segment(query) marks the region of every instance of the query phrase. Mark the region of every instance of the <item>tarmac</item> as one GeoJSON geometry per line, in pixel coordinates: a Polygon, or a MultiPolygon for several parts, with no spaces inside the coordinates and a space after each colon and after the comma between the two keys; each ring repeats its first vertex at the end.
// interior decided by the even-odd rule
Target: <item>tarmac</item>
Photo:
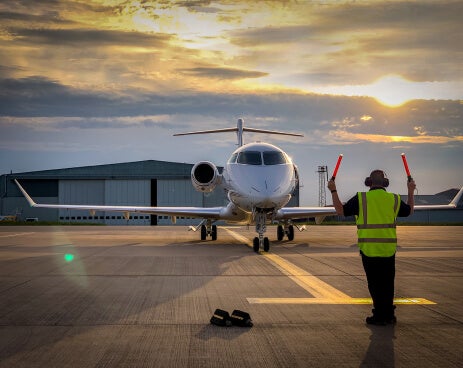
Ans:
{"type": "Polygon", "coordinates": [[[355,226],[310,226],[306,232],[296,232],[294,241],[276,241],[276,227],[267,228],[272,247],[269,253],[254,253],[251,247],[254,231],[245,227],[219,227],[217,241],[200,242],[198,233],[188,232],[184,226],[149,227],[85,227],[75,226],[53,227],[1,227],[0,232],[0,367],[266,367],[462,367],[463,358],[463,227],[403,226],[398,227],[399,246],[396,261],[396,325],[368,326],[364,318],[371,314],[371,303],[357,247],[355,226]],[[216,307],[231,312],[236,309],[248,312],[254,323],[253,327],[218,327],[209,323],[216,307]]]}

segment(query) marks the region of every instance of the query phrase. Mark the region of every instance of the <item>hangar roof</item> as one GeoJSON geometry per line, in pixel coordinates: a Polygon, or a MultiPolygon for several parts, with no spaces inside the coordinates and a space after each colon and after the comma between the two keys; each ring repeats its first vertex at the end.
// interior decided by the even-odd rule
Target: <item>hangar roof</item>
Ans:
{"type": "MultiPolygon", "coordinates": [[[[434,195],[415,195],[415,204],[420,205],[428,205],[445,204],[450,203],[456,195],[460,189],[450,189],[439,193],[437,193],[434,195]]],[[[458,203],[458,208],[462,207],[463,203],[463,197],[458,203]]],[[[407,196],[403,194],[402,199],[406,200],[407,196]]]]}
{"type": "Polygon", "coordinates": [[[132,179],[171,178],[189,178],[193,164],[171,162],[152,160],[141,161],[100,165],[78,167],[38,171],[26,172],[9,174],[10,177],[21,179],[119,179],[123,179],[128,178],[132,179]]]}

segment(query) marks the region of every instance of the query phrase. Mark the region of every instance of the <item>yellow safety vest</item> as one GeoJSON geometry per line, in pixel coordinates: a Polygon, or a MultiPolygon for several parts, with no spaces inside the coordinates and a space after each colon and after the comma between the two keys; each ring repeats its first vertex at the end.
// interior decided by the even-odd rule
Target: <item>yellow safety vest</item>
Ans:
{"type": "Polygon", "coordinates": [[[358,241],[358,245],[363,254],[370,257],[389,257],[395,254],[397,245],[396,224],[396,219],[399,211],[400,203],[400,196],[397,194],[389,193],[384,190],[379,189],[366,192],[358,192],[359,208],[359,214],[356,218],[358,241]]]}

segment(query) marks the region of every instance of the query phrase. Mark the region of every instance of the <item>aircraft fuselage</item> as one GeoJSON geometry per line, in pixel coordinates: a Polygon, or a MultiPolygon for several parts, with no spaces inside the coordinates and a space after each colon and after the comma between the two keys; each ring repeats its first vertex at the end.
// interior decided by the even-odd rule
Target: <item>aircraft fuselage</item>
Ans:
{"type": "Polygon", "coordinates": [[[280,209],[288,203],[297,184],[297,175],[295,167],[290,158],[284,151],[273,145],[266,143],[251,143],[240,147],[234,151],[224,168],[222,175],[222,184],[226,192],[231,203],[238,207],[242,210],[248,212],[260,211],[268,213],[280,209]]]}

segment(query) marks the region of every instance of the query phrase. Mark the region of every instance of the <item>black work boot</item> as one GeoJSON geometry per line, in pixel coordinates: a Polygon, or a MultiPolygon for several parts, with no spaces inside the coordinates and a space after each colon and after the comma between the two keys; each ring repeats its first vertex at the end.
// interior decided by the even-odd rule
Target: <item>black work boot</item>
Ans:
{"type": "Polygon", "coordinates": [[[394,304],[392,307],[392,310],[389,315],[387,319],[386,320],[388,324],[395,324],[397,323],[397,319],[394,312],[396,308],[396,307],[394,304]]]}
{"type": "Polygon", "coordinates": [[[383,325],[381,326],[387,325],[387,320],[382,316],[380,316],[378,312],[374,309],[372,309],[372,311],[373,315],[369,317],[366,317],[366,323],[372,325],[383,325]]]}

